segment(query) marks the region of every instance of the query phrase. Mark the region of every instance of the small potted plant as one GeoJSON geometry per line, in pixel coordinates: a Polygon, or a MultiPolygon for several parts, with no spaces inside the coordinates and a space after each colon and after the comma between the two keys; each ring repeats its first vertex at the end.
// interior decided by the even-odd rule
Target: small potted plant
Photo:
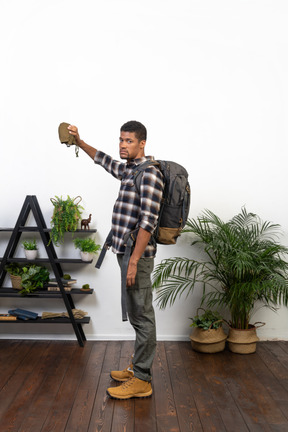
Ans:
{"type": "Polygon", "coordinates": [[[80,239],[82,238],[78,238],[74,239],[74,244],[76,249],[80,249],[80,253],[82,261],[92,261],[93,257],[93,254],[97,253],[101,248],[101,246],[95,242],[92,238],[86,238],[80,239]]]}
{"type": "Polygon", "coordinates": [[[191,344],[193,349],[199,352],[208,353],[214,353],[223,351],[225,348],[225,344],[227,337],[222,327],[223,318],[218,312],[210,310],[206,310],[199,308],[195,317],[191,318],[192,322],[191,327],[195,328],[190,336],[191,344]],[[198,314],[201,309],[203,312],[202,314],[198,314]]]}
{"type": "Polygon", "coordinates": [[[80,197],[72,198],[68,195],[66,200],[62,199],[62,197],[54,196],[56,197],[50,199],[54,207],[53,214],[51,220],[51,225],[50,242],[52,241],[56,247],[60,245],[58,244],[63,244],[64,240],[64,235],[66,231],[75,232],[78,227],[78,223],[80,219],[83,207],[79,205],[82,198],[80,197]]]}
{"type": "Polygon", "coordinates": [[[91,290],[90,287],[90,285],[88,284],[83,284],[81,289],[82,291],[86,291],[86,292],[91,290]]]}
{"type": "Polygon", "coordinates": [[[12,288],[20,290],[22,289],[22,277],[23,271],[21,266],[17,263],[10,263],[5,266],[5,269],[9,275],[11,280],[12,288]]]}
{"type": "Polygon", "coordinates": [[[37,256],[38,249],[36,240],[34,239],[35,240],[30,241],[32,240],[23,241],[22,244],[23,248],[24,246],[25,257],[26,255],[27,260],[34,260],[37,256]]]}
{"type": "Polygon", "coordinates": [[[38,266],[34,264],[29,264],[22,266],[17,263],[10,263],[5,266],[5,269],[10,276],[11,280],[12,286],[15,289],[21,290],[19,294],[24,295],[31,293],[40,288],[43,288],[45,283],[48,283],[49,279],[49,272],[46,268],[42,266],[38,266]]]}
{"type": "Polygon", "coordinates": [[[33,264],[29,264],[22,267],[22,273],[21,277],[22,281],[22,289],[20,292],[21,295],[26,295],[35,291],[35,290],[43,288],[45,283],[48,283],[49,279],[49,270],[44,267],[33,264]]]}

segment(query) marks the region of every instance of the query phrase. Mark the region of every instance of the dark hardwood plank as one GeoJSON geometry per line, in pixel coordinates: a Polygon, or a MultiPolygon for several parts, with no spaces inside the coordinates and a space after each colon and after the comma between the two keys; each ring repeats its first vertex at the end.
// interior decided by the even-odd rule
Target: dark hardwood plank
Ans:
{"type": "Polygon", "coordinates": [[[104,374],[102,371],[95,399],[92,413],[88,430],[86,431],[91,432],[110,432],[113,420],[114,404],[115,401],[109,398],[105,390],[112,385],[111,381],[110,374],[106,372],[104,374]]]}
{"type": "Polygon", "coordinates": [[[267,403],[263,397],[263,393],[265,390],[250,366],[250,362],[255,354],[241,355],[232,353],[227,351],[225,356],[223,356],[223,365],[226,375],[227,384],[231,394],[238,406],[250,432],[259,432],[270,431],[272,430],[262,409],[262,403],[267,403]]]}
{"type": "Polygon", "coordinates": [[[190,392],[193,396],[201,423],[204,432],[226,432],[226,429],[216,404],[210,388],[210,384],[207,380],[202,365],[203,359],[206,354],[198,353],[192,350],[190,343],[180,344],[180,348],[184,366],[189,380],[190,392]]]}
{"type": "Polygon", "coordinates": [[[120,353],[121,360],[122,362],[121,367],[126,368],[131,362],[131,358],[133,354],[134,350],[134,341],[130,340],[128,341],[122,341],[121,344],[121,355],[120,353]]]}
{"type": "MultiPolygon", "coordinates": [[[[46,347],[45,350],[39,350],[40,356],[37,358],[36,354],[33,358],[33,351],[35,355],[35,344],[32,345],[30,353],[23,360],[17,371],[13,376],[13,378],[17,378],[19,376],[25,376],[25,379],[22,383],[21,388],[18,389],[17,393],[11,402],[5,413],[1,418],[1,426],[3,430],[18,431],[18,430],[27,414],[35,396],[41,387],[43,382],[49,371],[54,370],[53,362],[57,362],[58,358],[58,350],[55,350],[55,344],[46,343],[46,347]],[[36,362],[35,357],[38,361],[36,362]]],[[[41,342],[38,346],[44,346],[41,342]]],[[[61,345],[57,344],[60,350],[61,345]]],[[[5,397],[5,392],[3,394],[5,397]]]]}
{"type": "Polygon", "coordinates": [[[115,400],[114,405],[113,421],[111,431],[112,432],[134,431],[134,399],[127,400],[115,400]]]}
{"type": "Polygon", "coordinates": [[[238,430],[242,432],[248,431],[247,426],[239,409],[231,393],[227,384],[227,377],[222,365],[226,356],[230,354],[226,352],[220,352],[222,353],[208,354],[201,355],[202,373],[208,383],[212,395],[225,427],[227,431],[234,430],[238,430]]]}
{"type": "Polygon", "coordinates": [[[106,393],[107,387],[117,385],[110,377],[110,370],[126,368],[131,360],[134,345],[133,341],[86,342],[82,349],[76,341],[16,341],[1,340],[0,345],[0,412],[1,430],[8,432],[125,432],[223,432],[239,431],[244,432],[287,432],[288,425],[288,341],[259,342],[255,355],[239,355],[231,353],[228,349],[219,354],[203,354],[193,351],[189,342],[158,342],[152,375],[153,394],[151,398],[120,401],[110,399],[106,393]]]}
{"type": "Polygon", "coordinates": [[[121,341],[108,342],[103,360],[102,371],[99,384],[96,395],[88,431],[91,432],[99,431],[104,432],[110,432],[112,427],[114,410],[115,401],[109,398],[106,392],[107,388],[117,384],[110,378],[110,370],[117,370],[120,366],[120,361],[123,345],[121,341]]]}
{"type": "Polygon", "coordinates": [[[29,352],[35,343],[34,341],[20,341],[16,340],[14,341],[1,341],[0,352],[0,360],[1,364],[0,373],[0,391],[4,387],[11,376],[21,365],[25,357],[29,352]]]}
{"type": "Polygon", "coordinates": [[[164,342],[158,342],[153,367],[153,385],[155,401],[156,415],[158,432],[174,432],[180,430],[179,425],[172,388],[171,384],[166,355],[164,342]]]}
{"type": "Polygon", "coordinates": [[[135,425],[134,430],[136,432],[156,432],[158,431],[157,427],[157,423],[155,403],[155,398],[153,394],[152,397],[140,399],[135,400],[134,416],[135,414],[134,425],[135,425]]]}
{"type": "MultiPolygon", "coordinates": [[[[19,373],[16,371],[8,380],[7,384],[2,388],[0,395],[0,420],[2,425],[2,419],[7,418],[7,413],[9,412],[9,408],[25,384],[28,374],[23,373],[19,373]]],[[[8,423],[10,428],[10,422],[8,422],[8,423]]]]}
{"type": "Polygon", "coordinates": [[[107,344],[106,342],[99,342],[97,345],[93,344],[90,356],[85,369],[78,389],[75,395],[74,403],[72,407],[70,416],[65,429],[68,432],[81,432],[83,429],[88,430],[92,410],[99,381],[107,344]]]}
{"type": "Polygon", "coordinates": [[[269,369],[261,357],[262,348],[260,343],[257,352],[258,356],[254,356],[250,364],[259,380],[265,388],[265,392],[273,399],[272,406],[276,406],[275,411],[277,412],[278,408],[281,409],[282,414],[283,418],[280,417],[280,424],[287,425],[288,413],[288,390],[282,384],[281,380],[276,379],[272,372],[269,369]]]}
{"type": "Polygon", "coordinates": [[[106,349],[106,351],[103,365],[102,370],[102,372],[111,374],[110,373],[111,370],[117,370],[119,367],[119,363],[121,355],[122,343],[121,341],[110,341],[106,349]]]}
{"type": "Polygon", "coordinates": [[[270,362],[270,366],[272,369],[274,374],[277,379],[280,379],[283,384],[287,385],[288,373],[288,364],[287,347],[285,351],[285,347],[287,346],[278,342],[269,342],[269,341],[264,344],[259,342],[258,346],[258,353],[259,349],[264,361],[270,362]],[[264,353],[263,349],[265,349],[266,355],[264,353]]]}
{"type": "Polygon", "coordinates": [[[181,432],[196,431],[202,432],[203,431],[193,396],[191,392],[189,383],[182,357],[180,351],[180,344],[176,342],[165,342],[165,347],[170,374],[176,409],[181,432]]]}
{"type": "Polygon", "coordinates": [[[65,427],[71,413],[71,411],[80,382],[91,352],[93,344],[89,342],[82,347],[78,347],[75,351],[74,355],[69,363],[67,370],[56,396],[54,399],[46,420],[40,432],[53,432],[65,431],[65,427]]]}
{"type": "MultiPolygon", "coordinates": [[[[115,400],[114,403],[113,424],[112,422],[111,432],[118,432],[134,430],[134,398],[129,400],[115,400]]],[[[116,370],[122,370],[126,368],[131,362],[131,356],[133,353],[133,349],[134,343],[130,341],[125,341],[121,343],[121,349],[116,370]]],[[[111,378],[109,386],[116,385],[117,387],[121,383],[115,383],[111,378]]]]}
{"type": "Polygon", "coordinates": [[[278,341],[279,346],[283,349],[283,352],[284,350],[287,355],[288,353],[288,341],[278,341]]]}
{"type": "Polygon", "coordinates": [[[49,361],[46,370],[46,375],[37,393],[36,393],[27,410],[26,415],[19,429],[20,432],[40,431],[46,419],[66,373],[68,367],[77,347],[74,342],[59,342],[57,343],[52,343],[51,345],[55,350],[55,357],[53,358],[49,355],[49,361]]]}

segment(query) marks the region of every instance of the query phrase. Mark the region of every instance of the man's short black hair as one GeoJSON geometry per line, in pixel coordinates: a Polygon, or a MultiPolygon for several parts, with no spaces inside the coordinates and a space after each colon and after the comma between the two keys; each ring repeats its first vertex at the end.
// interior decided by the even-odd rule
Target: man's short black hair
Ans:
{"type": "Polygon", "coordinates": [[[122,126],[120,130],[122,132],[134,132],[136,137],[139,141],[143,141],[142,140],[146,141],[147,137],[147,131],[145,126],[141,123],[137,121],[129,121],[122,126]]]}

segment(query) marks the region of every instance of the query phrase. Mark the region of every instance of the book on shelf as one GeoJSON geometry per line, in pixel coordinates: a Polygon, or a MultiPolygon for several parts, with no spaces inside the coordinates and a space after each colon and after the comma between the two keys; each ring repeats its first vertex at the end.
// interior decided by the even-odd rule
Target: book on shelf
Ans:
{"type": "MultiPolygon", "coordinates": [[[[76,279],[67,279],[61,278],[61,282],[62,282],[64,286],[71,285],[75,284],[77,281],[76,279]]],[[[58,283],[56,278],[53,278],[49,280],[49,285],[51,286],[55,284],[57,287],[58,285],[58,283]]]]}
{"type": "Polygon", "coordinates": [[[3,321],[13,321],[17,320],[17,317],[10,314],[0,314],[0,320],[3,321]]]}
{"type": "MultiPolygon", "coordinates": [[[[59,286],[55,285],[51,285],[53,286],[47,286],[47,291],[60,291],[60,290],[59,286]]],[[[71,291],[72,287],[70,286],[64,286],[64,290],[67,291],[71,291]]]]}
{"type": "Polygon", "coordinates": [[[37,319],[38,315],[38,313],[22,309],[16,308],[18,309],[9,310],[8,313],[22,320],[35,319],[37,319]]]}

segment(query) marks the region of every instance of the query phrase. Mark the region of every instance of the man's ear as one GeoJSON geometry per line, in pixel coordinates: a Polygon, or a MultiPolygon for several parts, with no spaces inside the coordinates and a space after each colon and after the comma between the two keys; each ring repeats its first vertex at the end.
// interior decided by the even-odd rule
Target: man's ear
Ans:
{"type": "Polygon", "coordinates": [[[140,148],[143,149],[144,149],[144,148],[146,144],[146,140],[142,140],[141,142],[140,140],[140,148]]]}

